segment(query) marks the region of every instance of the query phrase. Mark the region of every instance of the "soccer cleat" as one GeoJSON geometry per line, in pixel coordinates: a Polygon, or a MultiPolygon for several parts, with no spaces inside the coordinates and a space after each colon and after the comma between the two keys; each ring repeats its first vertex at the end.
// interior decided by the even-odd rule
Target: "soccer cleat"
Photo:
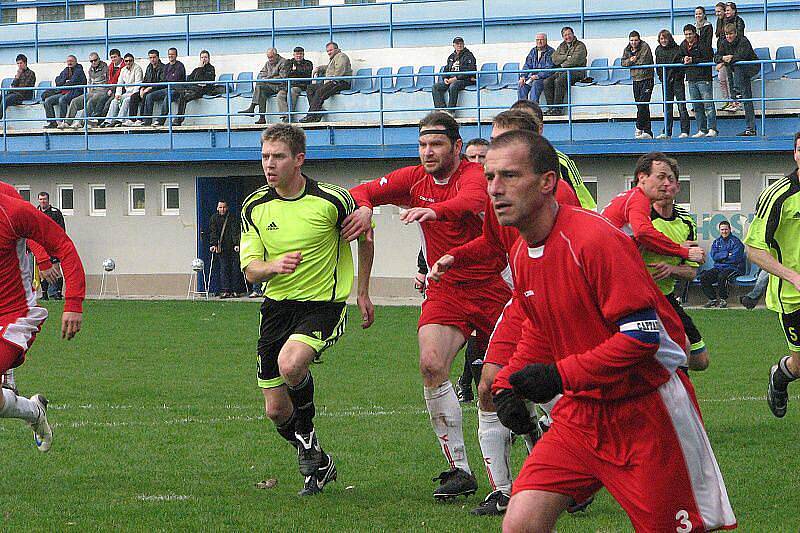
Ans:
{"type": "Polygon", "coordinates": [[[787,412],[788,400],[788,392],[785,388],[781,391],[775,384],[775,379],[778,372],[780,372],[778,365],[772,365],[770,372],[767,399],[769,407],[774,416],[779,418],[783,418],[787,412]]]}
{"type": "Polygon", "coordinates": [[[308,496],[321,493],[327,484],[337,479],[337,472],[336,467],[330,455],[324,454],[327,459],[327,463],[323,466],[317,468],[316,472],[305,477],[304,488],[297,493],[302,496],[308,496]]]}
{"type": "Polygon", "coordinates": [[[719,302],[716,300],[710,300],[702,307],[707,308],[712,308],[717,307],[717,306],[719,302]]]}
{"type": "Polygon", "coordinates": [[[574,514],[578,512],[582,512],[586,510],[591,504],[595,500],[593,495],[586,500],[580,503],[574,503],[568,507],[567,512],[570,514],[574,514]]]}
{"type": "Polygon", "coordinates": [[[720,299],[718,303],[718,307],[721,308],[727,308],[727,301],[724,299],[720,299]]]}
{"type": "Polygon", "coordinates": [[[299,433],[295,433],[295,437],[298,443],[298,459],[299,469],[302,475],[307,476],[311,476],[315,473],[322,463],[324,455],[318,443],[314,429],[310,433],[305,435],[299,433]]]}
{"type": "Polygon", "coordinates": [[[471,511],[471,515],[482,516],[498,516],[504,514],[508,506],[511,497],[504,493],[500,490],[496,490],[488,495],[482,503],[471,511]]]}
{"type": "Polygon", "coordinates": [[[474,396],[473,391],[471,385],[465,387],[458,381],[454,387],[457,398],[460,403],[470,403],[474,401],[474,396]]]}
{"type": "Polygon", "coordinates": [[[746,295],[744,295],[740,297],[740,302],[745,308],[749,309],[753,309],[757,304],[757,300],[753,299],[746,295]]]}
{"type": "Polygon", "coordinates": [[[34,434],[34,438],[37,448],[42,452],[46,452],[51,448],[53,434],[52,429],[47,420],[46,412],[48,401],[42,394],[36,394],[30,398],[30,401],[36,403],[40,410],[40,414],[36,422],[30,424],[34,434]]]}
{"type": "Polygon", "coordinates": [[[440,481],[440,486],[435,490],[433,495],[436,500],[443,501],[450,500],[460,495],[468,496],[474,494],[477,490],[477,482],[473,474],[469,473],[459,468],[455,468],[448,471],[442,472],[439,476],[432,479],[432,481],[440,481]]]}

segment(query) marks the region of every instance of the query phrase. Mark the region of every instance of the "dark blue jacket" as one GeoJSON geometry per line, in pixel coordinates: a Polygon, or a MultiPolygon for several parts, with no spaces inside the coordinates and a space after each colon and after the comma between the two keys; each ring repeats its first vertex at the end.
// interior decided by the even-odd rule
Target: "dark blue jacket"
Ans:
{"type": "Polygon", "coordinates": [[[736,269],[742,276],[745,272],[745,249],[743,244],[739,238],[731,234],[727,239],[719,237],[713,241],[711,249],[711,257],[714,262],[714,267],[720,269],[736,269]]]}
{"type": "MultiPolygon", "coordinates": [[[[536,72],[539,79],[544,79],[552,75],[553,71],[548,71],[548,69],[553,69],[555,65],[552,60],[552,56],[555,50],[549,44],[541,55],[536,54],[538,51],[536,47],[532,48],[526,58],[523,68],[525,70],[543,70],[540,72],[536,72]]],[[[528,74],[521,74],[521,77],[527,78],[528,74]]]]}
{"type": "MultiPolygon", "coordinates": [[[[55,78],[55,85],[58,87],[77,85],[87,85],[87,79],[81,63],[77,63],[73,69],[67,67],[55,78]]],[[[59,91],[65,94],[69,95],[70,100],[83,94],[84,90],[82,87],[77,89],[59,91]]]]}

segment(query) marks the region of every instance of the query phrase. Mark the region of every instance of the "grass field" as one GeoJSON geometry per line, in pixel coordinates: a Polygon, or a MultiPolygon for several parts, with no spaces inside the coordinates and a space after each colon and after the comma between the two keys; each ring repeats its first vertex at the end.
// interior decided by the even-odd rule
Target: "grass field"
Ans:
{"type": "MultiPolygon", "coordinates": [[[[0,420],[0,438],[4,451],[0,460],[0,529],[9,531],[176,530],[343,531],[462,531],[499,530],[500,519],[471,517],[468,512],[485,495],[488,484],[479,471],[479,494],[455,504],[437,504],[430,495],[435,485],[429,480],[446,466],[427,419],[417,367],[414,308],[379,308],[373,329],[361,331],[352,311],[349,332],[313,369],[317,386],[318,430],[322,444],[336,459],[340,478],[315,499],[295,496],[301,484],[294,453],[264,418],[261,394],[255,385],[257,304],[232,302],[132,302],[88,301],[83,332],[72,342],[57,340],[58,305],[50,305],[51,318],[16,377],[22,393],[45,392],[51,401],[50,418],[56,432],[52,451],[45,455],[36,451],[28,427],[15,420],[0,420]],[[253,484],[268,477],[279,480],[273,489],[256,489],[253,484]]],[[[706,373],[693,375],[707,426],[742,531],[799,531],[800,519],[794,511],[800,464],[797,443],[800,403],[795,392],[786,419],[773,419],[764,400],[767,370],[785,348],[775,316],[769,312],[730,309],[692,312],[712,351],[712,366],[706,373]]],[[[604,491],[586,514],[561,518],[559,532],[626,531],[632,529],[621,509],[604,491]]],[[[473,469],[479,468],[475,407],[465,408],[465,430],[473,469]]],[[[513,451],[517,470],[524,448],[519,442],[513,451]]]]}

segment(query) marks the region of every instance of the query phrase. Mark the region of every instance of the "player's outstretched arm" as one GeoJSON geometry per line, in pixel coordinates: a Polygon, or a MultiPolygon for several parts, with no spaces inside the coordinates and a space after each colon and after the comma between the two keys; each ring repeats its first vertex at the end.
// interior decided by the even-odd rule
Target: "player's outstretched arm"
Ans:
{"type": "Polygon", "coordinates": [[[302,261],[302,256],[301,252],[297,251],[288,253],[271,261],[253,260],[248,263],[244,270],[245,277],[248,282],[252,284],[265,282],[277,275],[281,275],[290,274],[294,272],[302,261]]]}
{"type": "Polygon", "coordinates": [[[358,242],[358,274],[357,303],[362,315],[362,328],[368,328],[374,323],[374,307],[369,296],[369,287],[374,257],[374,231],[370,228],[363,237],[358,242]]]}
{"type": "Polygon", "coordinates": [[[800,273],[797,272],[785,266],[772,256],[768,251],[754,247],[750,245],[745,245],[748,258],[764,270],[787,281],[793,285],[796,289],[800,290],[800,273]]]}

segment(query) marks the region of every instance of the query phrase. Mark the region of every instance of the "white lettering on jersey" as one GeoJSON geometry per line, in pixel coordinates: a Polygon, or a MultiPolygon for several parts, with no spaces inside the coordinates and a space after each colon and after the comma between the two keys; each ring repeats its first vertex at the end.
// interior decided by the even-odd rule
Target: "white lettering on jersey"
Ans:
{"type": "Polygon", "coordinates": [[[379,186],[383,186],[387,184],[388,183],[388,179],[384,176],[385,177],[380,178],[379,182],[379,186]]]}

